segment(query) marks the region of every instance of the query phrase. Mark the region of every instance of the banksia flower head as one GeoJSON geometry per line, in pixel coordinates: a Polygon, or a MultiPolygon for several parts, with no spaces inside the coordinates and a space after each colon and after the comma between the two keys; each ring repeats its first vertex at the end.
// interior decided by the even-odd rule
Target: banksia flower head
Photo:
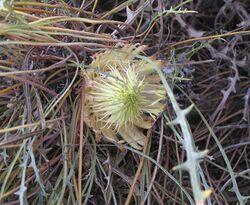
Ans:
{"type": "MultiPolygon", "coordinates": [[[[116,48],[112,50],[108,50],[103,53],[97,54],[90,65],[90,68],[86,70],[85,76],[86,80],[85,95],[85,122],[94,130],[97,135],[103,135],[110,140],[117,141],[117,136],[121,137],[128,143],[136,149],[140,149],[144,144],[146,137],[143,133],[143,129],[147,129],[151,128],[157,116],[163,111],[164,107],[163,100],[164,102],[166,92],[163,86],[160,82],[158,75],[155,75],[153,67],[147,61],[139,59],[138,56],[142,52],[145,47],[136,45],[127,45],[121,48],[116,48]]],[[[151,59],[157,66],[161,66],[162,62],[151,57],[151,59]]]]}

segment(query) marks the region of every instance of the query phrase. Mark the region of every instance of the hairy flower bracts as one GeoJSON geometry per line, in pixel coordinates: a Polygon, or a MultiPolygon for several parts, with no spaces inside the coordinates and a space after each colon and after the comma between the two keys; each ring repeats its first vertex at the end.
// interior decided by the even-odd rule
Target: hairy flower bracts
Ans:
{"type": "MultiPolygon", "coordinates": [[[[110,140],[117,141],[117,135],[121,137],[134,148],[139,149],[144,145],[146,137],[141,130],[146,129],[150,129],[159,113],[163,111],[166,92],[164,88],[160,83],[160,78],[154,72],[154,70],[149,63],[136,57],[143,51],[144,47],[136,45],[128,45],[121,48],[118,48],[101,53],[96,55],[85,75],[86,79],[85,98],[85,122],[95,131],[97,135],[103,135],[110,140]]],[[[156,60],[152,57],[150,58],[160,67],[162,61],[156,60]]]]}

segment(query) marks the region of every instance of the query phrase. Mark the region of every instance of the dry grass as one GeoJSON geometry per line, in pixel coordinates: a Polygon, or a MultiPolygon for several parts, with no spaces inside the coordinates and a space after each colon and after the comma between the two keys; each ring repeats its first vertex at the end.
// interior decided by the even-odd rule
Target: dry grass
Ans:
{"type": "Polygon", "coordinates": [[[111,143],[103,139],[97,141],[93,132],[83,123],[84,79],[80,74],[80,69],[88,69],[92,55],[118,44],[139,43],[147,45],[146,55],[155,54],[157,58],[164,60],[165,64],[162,70],[181,108],[185,108],[194,103],[195,107],[187,117],[197,150],[209,150],[208,154],[197,169],[197,173],[201,178],[202,190],[212,188],[212,194],[205,204],[248,204],[247,199],[250,192],[250,166],[249,162],[250,128],[249,106],[250,92],[250,5],[248,0],[235,1],[211,0],[184,1],[180,0],[160,1],[110,1],[93,0],[85,1],[35,1],[0,1],[0,204],[149,204],[194,204],[190,177],[186,171],[173,171],[173,167],[183,162],[187,156],[179,135],[181,128],[168,126],[167,122],[174,119],[176,115],[171,101],[166,102],[167,108],[152,128],[147,132],[148,140],[142,151],[134,150],[130,146],[111,143]]]}

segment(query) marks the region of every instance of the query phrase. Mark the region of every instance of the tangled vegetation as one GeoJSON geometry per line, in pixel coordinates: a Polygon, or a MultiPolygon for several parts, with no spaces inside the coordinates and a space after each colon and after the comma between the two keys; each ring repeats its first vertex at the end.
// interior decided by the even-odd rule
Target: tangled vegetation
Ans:
{"type": "Polygon", "coordinates": [[[250,98],[250,4],[248,0],[109,0],[37,1],[15,0],[0,0],[0,204],[8,205],[21,204],[98,204],[131,205],[142,204],[155,205],[161,204],[210,205],[221,204],[230,205],[237,204],[241,205],[248,204],[250,200],[250,166],[249,162],[250,128],[249,102],[250,98]]]}

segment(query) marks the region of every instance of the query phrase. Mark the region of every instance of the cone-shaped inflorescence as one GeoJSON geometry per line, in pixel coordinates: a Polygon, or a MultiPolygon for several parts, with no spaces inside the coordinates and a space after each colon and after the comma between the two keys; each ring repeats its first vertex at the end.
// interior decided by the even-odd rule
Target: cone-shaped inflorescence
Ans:
{"type": "MultiPolygon", "coordinates": [[[[160,82],[159,76],[155,73],[153,68],[147,61],[136,58],[142,52],[145,47],[136,45],[127,45],[121,48],[115,48],[111,50],[107,50],[94,56],[93,61],[88,69],[84,73],[86,81],[85,94],[85,122],[95,131],[97,135],[101,134],[112,141],[117,141],[117,134],[136,149],[140,149],[144,144],[146,136],[143,134],[142,129],[149,129],[153,124],[157,116],[163,111],[166,92],[163,86],[160,82]]],[[[158,67],[162,66],[162,62],[153,58],[145,57],[155,62],[158,67]]]]}

